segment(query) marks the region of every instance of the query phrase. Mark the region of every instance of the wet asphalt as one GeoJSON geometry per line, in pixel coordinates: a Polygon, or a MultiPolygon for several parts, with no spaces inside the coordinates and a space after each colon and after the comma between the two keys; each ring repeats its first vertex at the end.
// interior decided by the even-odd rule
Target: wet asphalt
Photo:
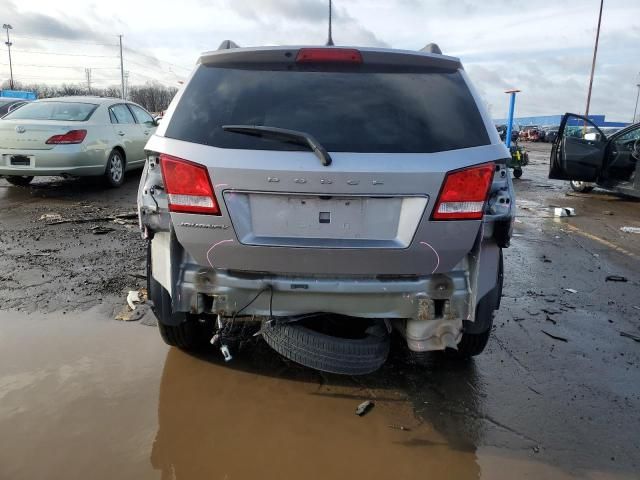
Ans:
{"type": "Polygon", "coordinates": [[[596,190],[590,194],[574,194],[566,183],[546,180],[548,144],[528,144],[533,162],[514,183],[518,196],[518,215],[512,247],[505,252],[505,292],[487,351],[470,363],[452,363],[435,354],[415,359],[396,340],[388,363],[373,376],[343,377],[314,372],[282,359],[258,339],[246,344],[227,365],[214,350],[197,357],[165,346],[152,326],[114,321],[114,313],[122,309],[127,291],[144,285],[144,247],[135,222],[126,216],[135,211],[136,175],[132,174],[121,190],[107,190],[98,181],[42,179],[27,189],[0,184],[0,479],[124,479],[441,478],[464,479],[565,478],[616,479],[639,478],[640,466],[640,344],[622,333],[640,337],[640,235],[622,233],[620,226],[640,226],[640,202],[596,190]],[[554,218],[551,207],[575,207],[577,217],[554,218]],[[369,398],[376,406],[363,418],[353,414],[358,404],[369,398]],[[606,281],[612,275],[625,277],[626,282],[606,281]]]}

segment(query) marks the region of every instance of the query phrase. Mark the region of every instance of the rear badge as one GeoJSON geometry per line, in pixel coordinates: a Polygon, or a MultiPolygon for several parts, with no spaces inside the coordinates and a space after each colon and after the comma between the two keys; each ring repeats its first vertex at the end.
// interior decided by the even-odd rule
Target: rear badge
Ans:
{"type": "Polygon", "coordinates": [[[227,225],[216,225],[206,224],[196,223],[182,222],[179,226],[190,228],[212,229],[215,229],[226,230],[230,227],[227,225]]]}
{"type": "Polygon", "coordinates": [[[331,221],[331,216],[330,212],[319,212],[319,223],[324,224],[329,224],[331,221]]]}

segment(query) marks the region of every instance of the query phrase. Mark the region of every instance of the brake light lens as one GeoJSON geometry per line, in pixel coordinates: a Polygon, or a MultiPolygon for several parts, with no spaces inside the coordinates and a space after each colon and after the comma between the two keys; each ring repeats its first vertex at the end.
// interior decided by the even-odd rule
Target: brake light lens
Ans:
{"type": "Polygon", "coordinates": [[[64,134],[60,135],[55,135],[49,138],[45,143],[48,144],[79,144],[83,142],[87,134],[87,130],[71,130],[64,134]]]}
{"type": "Polygon", "coordinates": [[[169,208],[172,212],[221,215],[219,205],[214,193],[207,169],[202,165],[161,153],[160,160],[165,190],[168,196],[169,208]]]}
{"type": "Polygon", "coordinates": [[[432,216],[432,220],[474,220],[483,218],[485,204],[495,170],[495,163],[487,163],[462,170],[449,172],[446,177],[432,216]]]}
{"type": "Polygon", "coordinates": [[[304,48],[299,50],[296,59],[296,63],[343,63],[362,64],[363,60],[361,52],[356,49],[330,48],[304,48]]]}

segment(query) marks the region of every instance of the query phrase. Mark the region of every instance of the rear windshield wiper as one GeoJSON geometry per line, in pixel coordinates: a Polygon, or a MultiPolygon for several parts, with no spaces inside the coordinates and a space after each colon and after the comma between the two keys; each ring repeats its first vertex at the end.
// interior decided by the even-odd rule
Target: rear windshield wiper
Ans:
{"type": "Polygon", "coordinates": [[[323,146],[311,135],[304,132],[273,127],[252,125],[226,125],[221,128],[226,131],[230,132],[261,137],[266,137],[294,144],[308,147],[321,161],[324,166],[329,166],[332,162],[332,158],[323,146]]]}

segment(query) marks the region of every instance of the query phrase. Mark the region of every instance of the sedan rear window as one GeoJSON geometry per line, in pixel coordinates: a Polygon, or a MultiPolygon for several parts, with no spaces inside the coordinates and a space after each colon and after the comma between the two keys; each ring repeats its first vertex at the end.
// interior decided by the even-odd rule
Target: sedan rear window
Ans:
{"type": "Polygon", "coordinates": [[[28,104],[8,114],[4,119],[31,120],[49,120],[72,121],[87,121],[99,105],[94,104],[75,102],[66,102],[48,101],[46,102],[36,102],[28,104]]]}
{"type": "Polygon", "coordinates": [[[302,131],[312,135],[330,152],[428,153],[474,147],[490,143],[485,125],[474,100],[461,74],[457,71],[426,70],[378,71],[333,71],[306,69],[295,70],[226,68],[201,65],[184,92],[164,135],[171,138],[223,148],[277,150],[299,150],[300,146],[276,141],[272,139],[226,132],[221,127],[225,125],[260,125],[302,131]]]}

